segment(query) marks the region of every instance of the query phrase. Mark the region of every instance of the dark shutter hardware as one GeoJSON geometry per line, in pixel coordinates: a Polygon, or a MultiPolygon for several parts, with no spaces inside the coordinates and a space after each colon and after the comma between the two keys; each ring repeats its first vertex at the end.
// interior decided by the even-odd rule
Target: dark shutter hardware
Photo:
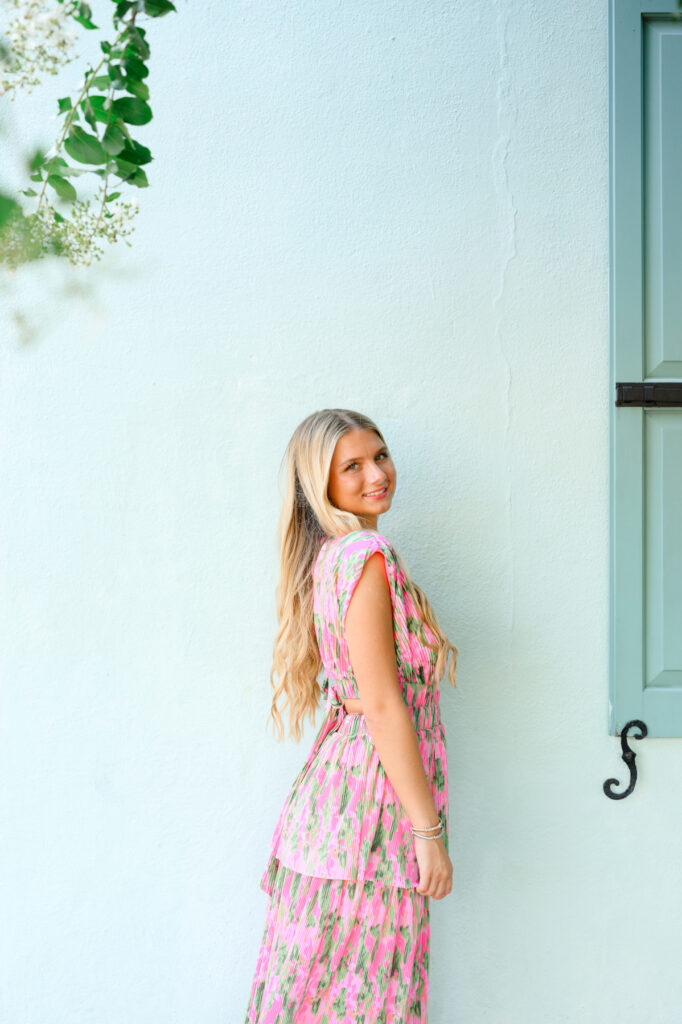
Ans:
{"type": "Polygon", "coordinates": [[[682,407],[682,382],[635,383],[616,383],[616,406],[637,407],[682,407]]]}
{"type": "Polygon", "coordinates": [[[621,743],[622,753],[621,757],[629,769],[630,773],[629,785],[623,792],[616,792],[614,786],[621,785],[616,778],[610,778],[603,783],[603,789],[606,796],[614,800],[620,800],[631,794],[635,787],[637,779],[637,770],[635,760],[635,753],[628,745],[628,732],[633,729],[639,729],[638,733],[634,734],[634,738],[641,739],[647,736],[648,730],[644,722],[640,720],[631,720],[624,725],[621,732],[621,743]]]}

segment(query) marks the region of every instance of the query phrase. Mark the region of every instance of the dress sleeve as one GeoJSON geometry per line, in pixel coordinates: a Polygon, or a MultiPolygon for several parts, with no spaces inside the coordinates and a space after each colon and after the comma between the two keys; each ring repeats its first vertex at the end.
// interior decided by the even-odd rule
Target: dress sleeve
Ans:
{"type": "Polygon", "coordinates": [[[338,618],[341,634],[345,636],[345,620],[350,601],[361,576],[366,562],[370,556],[378,552],[384,555],[386,572],[391,592],[391,599],[395,614],[398,580],[395,556],[391,546],[385,537],[375,531],[363,530],[350,534],[341,552],[338,568],[337,585],[338,618]]]}
{"type": "Polygon", "coordinates": [[[391,595],[395,649],[402,688],[403,664],[409,656],[409,640],[404,607],[404,578],[397,554],[392,546],[384,536],[374,530],[358,530],[350,533],[342,540],[335,563],[335,596],[337,620],[335,627],[336,641],[333,656],[335,671],[340,679],[345,681],[342,685],[345,695],[358,697],[357,685],[351,663],[345,635],[345,621],[349,604],[368,558],[379,551],[383,554],[391,595]]]}

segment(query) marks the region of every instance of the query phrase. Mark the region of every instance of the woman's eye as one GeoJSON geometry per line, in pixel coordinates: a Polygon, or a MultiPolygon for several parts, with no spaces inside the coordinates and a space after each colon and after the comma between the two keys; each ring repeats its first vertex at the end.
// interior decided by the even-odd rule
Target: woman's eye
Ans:
{"type": "MultiPolygon", "coordinates": [[[[389,452],[380,452],[375,458],[384,458],[384,459],[389,457],[389,452]]],[[[345,471],[353,469],[353,467],[360,465],[355,461],[346,466],[345,471]]]]}

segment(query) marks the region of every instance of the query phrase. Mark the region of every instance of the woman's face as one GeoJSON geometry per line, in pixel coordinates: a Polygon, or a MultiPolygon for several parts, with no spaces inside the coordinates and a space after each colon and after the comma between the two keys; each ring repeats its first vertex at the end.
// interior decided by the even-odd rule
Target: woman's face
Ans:
{"type": "Polygon", "coordinates": [[[336,507],[355,514],[372,529],[377,528],[377,516],[390,508],[396,485],[396,470],[387,447],[372,429],[352,429],[341,437],[336,445],[330,469],[328,489],[328,497],[336,507]]]}

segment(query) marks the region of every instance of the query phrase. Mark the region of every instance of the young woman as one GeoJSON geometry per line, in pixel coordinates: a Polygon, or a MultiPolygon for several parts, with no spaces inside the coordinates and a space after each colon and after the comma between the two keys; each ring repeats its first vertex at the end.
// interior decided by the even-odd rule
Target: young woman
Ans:
{"type": "Polygon", "coordinates": [[[274,648],[271,716],[283,739],[282,719],[276,704],[281,694],[289,708],[289,731],[300,740],[305,714],[313,720],[322,694],[329,711],[281,809],[260,887],[270,896],[245,1024],[412,1024],[427,1021],[431,897],[439,900],[451,892],[453,869],[448,853],[448,793],[446,741],[439,709],[440,685],[451,652],[449,679],[454,687],[457,650],[440,629],[425,594],[413,583],[393,546],[377,529],[378,516],[390,508],[396,488],[396,470],[382,433],[368,417],[346,409],[326,409],[308,416],[296,429],[286,449],[286,487],[279,525],[280,575],[277,594],[279,628],[274,648]],[[316,679],[324,669],[322,688],[316,679]]]}

